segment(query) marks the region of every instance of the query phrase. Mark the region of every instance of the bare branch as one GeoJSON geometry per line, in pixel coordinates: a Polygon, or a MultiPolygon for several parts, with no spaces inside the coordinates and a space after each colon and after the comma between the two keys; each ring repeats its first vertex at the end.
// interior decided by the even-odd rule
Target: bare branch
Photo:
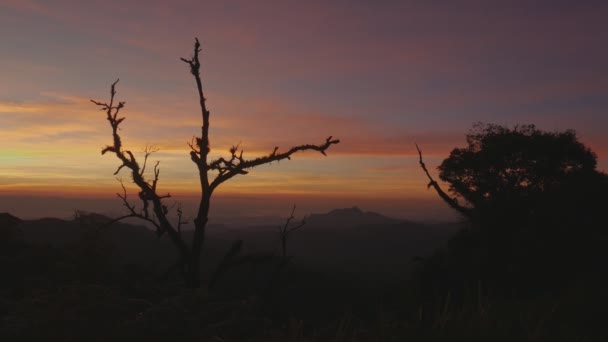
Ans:
{"type": "Polygon", "coordinates": [[[158,161],[157,161],[154,167],[154,179],[152,185],[152,190],[156,191],[156,189],[159,178],[160,171],[158,167],[160,162],[158,161]]]}
{"type": "Polygon", "coordinates": [[[422,152],[418,145],[415,143],[419,156],[419,163],[424,172],[429,180],[427,187],[429,188],[433,187],[437,193],[449,206],[468,218],[472,218],[472,212],[470,208],[463,207],[458,204],[456,199],[451,197],[446,193],[442,190],[438,183],[434,180],[427,169],[422,157],[422,152]]]}
{"type": "Polygon", "coordinates": [[[303,220],[297,225],[293,227],[289,227],[291,221],[295,218],[294,214],[296,209],[296,205],[294,204],[290,215],[286,220],[286,221],[283,227],[279,227],[279,231],[282,232],[288,232],[286,233],[292,232],[300,228],[306,224],[306,223],[305,219],[301,219],[303,220]]]}
{"type": "Polygon", "coordinates": [[[211,186],[212,190],[227,180],[239,174],[248,174],[246,170],[254,167],[285,159],[290,159],[292,154],[300,151],[311,150],[317,151],[326,156],[326,151],[332,144],[337,144],[341,141],[330,136],[326,140],[324,144],[315,145],[307,144],[294,147],[283,153],[277,153],[279,147],[275,147],[273,151],[268,155],[251,160],[246,160],[242,158],[242,149],[237,157],[236,152],[236,147],[231,148],[231,158],[228,160],[220,158],[210,163],[208,168],[211,170],[217,170],[219,173],[217,177],[212,181],[211,186]]]}
{"type": "MultiPolygon", "coordinates": [[[[151,154],[158,151],[159,149],[152,147],[154,146],[149,146],[147,145],[144,150],[144,160],[140,173],[141,176],[143,176],[146,168],[148,159],[151,154]]],[[[157,164],[158,166],[158,161],[157,164]]]]}
{"type": "Polygon", "coordinates": [[[113,175],[118,175],[118,174],[122,168],[126,166],[125,164],[121,164],[114,173],[113,175]]]}
{"type": "Polygon", "coordinates": [[[183,220],[183,211],[181,203],[179,203],[176,211],[177,213],[177,228],[178,234],[181,234],[181,227],[183,224],[187,224],[188,222],[183,220]]]}
{"type": "Polygon", "coordinates": [[[282,261],[285,262],[287,261],[287,241],[290,233],[295,231],[306,224],[305,218],[297,225],[293,227],[289,227],[291,221],[295,218],[294,215],[296,209],[296,205],[294,204],[290,215],[286,220],[284,225],[278,227],[279,236],[281,244],[281,251],[282,261]]]}
{"type": "MultiPolygon", "coordinates": [[[[128,217],[138,217],[155,223],[159,235],[166,231],[180,252],[179,263],[183,263],[186,280],[189,286],[200,287],[200,258],[204,242],[212,193],[217,186],[236,175],[248,174],[248,170],[257,166],[291,158],[292,154],[307,150],[317,151],[324,155],[329,147],[341,141],[328,137],[324,143],[318,145],[310,144],[299,145],[281,153],[276,146],[269,155],[249,160],[243,157],[244,151],[237,144],[230,149],[230,156],[209,162],[210,145],[209,141],[210,113],[207,107],[202,85],[199,55],[202,51],[200,42],[196,38],[191,58],[180,58],[181,62],[187,63],[196,83],[198,99],[202,118],[201,135],[192,139],[189,143],[191,160],[197,165],[201,189],[201,197],[197,214],[194,220],[194,234],[191,247],[187,246],[181,236],[182,219],[183,213],[180,205],[177,212],[178,219],[175,227],[167,220],[169,209],[162,201],[172,195],[158,195],[157,188],[160,173],[158,161],[155,165],[153,175],[146,179],[147,164],[149,157],[155,150],[151,147],[145,148],[143,164],[139,164],[131,151],[124,150],[118,128],[125,118],[119,115],[126,102],[115,101],[117,79],[111,86],[109,103],[90,100],[106,113],[106,117],[112,129],[113,143],[102,149],[102,155],[109,152],[115,155],[120,161],[116,174],[125,169],[130,172],[133,182],[139,189],[138,195],[142,203],[142,212],[137,212],[134,206],[127,201],[126,189],[123,184],[123,194],[118,194],[129,211],[128,217]],[[210,182],[209,170],[217,171],[215,178],[210,182]]],[[[293,227],[289,227],[295,210],[295,205],[291,217],[286,224],[283,232],[285,236],[303,226],[305,222],[293,227]]],[[[230,263],[236,262],[235,256],[229,254],[230,263]]]]}
{"type": "Polygon", "coordinates": [[[306,224],[306,220],[304,219],[302,219],[302,220],[299,224],[295,226],[290,228],[288,231],[290,233],[295,231],[302,227],[306,224]]]}
{"type": "MultiPolygon", "coordinates": [[[[160,237],[166,231],[179,250],[182,255],[190,255],[190,252],[185,243],[171,224],[166,217],[167,213],[166,206],[162,204],[162,199],[171,195],[159,196],[156,192],[156,185],[158,181],[159,172],[157,163],[155,170],[155,177],[152,183],[147,182],[144,174],[145,168],[140,167],[135,157],[131,151],[122,149],[122,142],[118,132],[119,126],[125,119],[117,117],[120,111],[124,107],[125,102],[119,100],[118,105],[114,105],[115,101],[117,79],[111,86],[110,97],[109,104],[98,101],[90,100],[96,105],[106,112],[106,118],[109,122],[112,129],[113,144],[106,147],[102,150],[102,154],[112,152],[122,163],[117,169],[116,174],[124,168],[126,168],[130,171],[133,181],[140,189],[139,196],[142,201],[143,207],[142,213],[137,213],[134,206],[128,203],[126,195],[126,190],[122,182],[123,194],[118,194],[133,217],[137,217],[154,224],[157,229],[157,233],[160,237]],[[154,214],[154,218],[150,218],[148,209],[151,202],[154,214]]],[[[149,154],[154,150],[146,148],[146,152],[145,163],[149,154]]]]}
{"type": "Polygon", "coordinates": [[[122,194],[120,193],[116,193],[119,198],[123,201],[123,205],[128,209],[131,214],[136,214],[135,209],[135,205],[131,205],[128,201],[127,196],[127,191],[122,180],[120,179],[118,179],[122,188],[123,192],[122,194]]]}
{"type": "MultiPolygon", "coordinates": [[[[147,208],[147,202],[144,202],[144,214],[137,213],[135,209],[135,205],[129,203],[127,196],[127,191],[122,180],[119,179],[123,192],[124,193],[117,193],[117,195],[122,201],[124,206],[128,209],[129,213],[130,214],[122,216],[119,218],[112,221],[116,222],[123,219],[132,217],[141,219],[148,222],[152,224],[157,228],[157,232],[161,230],[161,228],[156,221],[153,220],[148,217],[147,208]]],[[[107,226],[114,222],[111,222],[103,226],[107,226]]]]}

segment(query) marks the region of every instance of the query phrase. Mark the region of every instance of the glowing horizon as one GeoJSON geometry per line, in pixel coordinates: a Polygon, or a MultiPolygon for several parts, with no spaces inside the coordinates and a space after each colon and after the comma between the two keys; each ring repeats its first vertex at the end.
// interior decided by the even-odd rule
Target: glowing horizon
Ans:
{"type": "MultiPolygon", "coordinates": [[[[112,140],[106,117],[89,100],[107,101],[111,82],[120,77],[117,98],[127,102],[121,134],[125,148],[139,153],[148,144],[160,149],[151,159],[160,161],[161,175],[159,189],[181,198],[196,197],[199,187],[196,168],[188,156],[187,142],[199,133],[201,122],[193,79],[179,57],[189,57],[195,35],[203,43],[202,76],[211,116],[211,146],[213,156],[226,155],[229,148],[239,143],[248,159],[270,153],[276,145],[282,150],[304,143],[322,143],[330,134],[342,141],[328,150],[328,158],[313,152],[295,154],[292,160],[257,168],[220,186],[217,196],[264,196],[280,198],[335,198],[365,201],[377,201],[392,212],[387,203],[402,198],[415,207],[416,200],[434,201],[418,164],[414,141],[420,145],[431,170],[455,147],[464,146],[466,132],[477,121],[507,125],[531,123],[544,130],[576,129],[581,141],[598,154],[598,169],[608,170],[608,75],[605,18],[608,14],[608,4],[555,4],[550,1],[504,5],[475,1],[459,1],[440,6],[407,1],[379,4],[363,1],[346,4],[243,2],[230,3],[179,1],[170,5],[160,1],[148,1],[144,7],[115,1],[86,5],[68,0],[60,0],[52,5],[36,0],[8,0],[0,4],[0,36],[4,43],[0,58],[0,197],[20,196],[111,197],[121,189],[113,174],[119,163],[113,155],[100,156],[101,149],[112,140]]],[[[129,187],[129,174],[119,173],[129,187]]]]}

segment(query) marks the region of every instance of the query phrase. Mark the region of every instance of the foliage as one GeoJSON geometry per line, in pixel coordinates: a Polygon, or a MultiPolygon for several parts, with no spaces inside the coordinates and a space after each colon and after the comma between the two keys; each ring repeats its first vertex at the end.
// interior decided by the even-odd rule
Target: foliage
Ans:
{"type": "Polygon", "coordinates": [[[465,200],[479,215],[489,210],[491,215],[497,215],[499,210],[512,218],[530,214],[538,205],[544,194],[558,192],[573,181],[578,181],[580,177],[593,175],[596,171],[596,154],[579,142],[574,131],[570,130],[562,132],[546,132],[536,129],[534,125],[525,125],[509,128],[491,124],[487,125],[477,124],[467,136],[467,147],[454,149],[438,168],[440,178],[449,184],[449,192],[465,200]]]}
{"type": "Polygon", "coordinates": [[[537,296],[566,289],[581,281],[587,282],[607,275],[603,266],[608,260],[605,244],[608,240],[608,232],[604,228],[606,220],[604,212],[608,202],[605,195],[608,191],[608,175],[596,170],[596,155],[578,140],[574,131],[556,132],[543,132],[530,125],[517,126],[513,128],[478,124],[467,136],[468,147],[454,149],[439,167],[439,177],[450,185],[449,191],[455,198],[447,195],[428,173],[420,155],[421,165],[436,191],[448,205],[462,213],[467,219],[469,227],[452,238],[445,248],[425,262],[422,278],[432,296],[451,290],[462,294],[479,283],[488,291],[501,296],[537,296]],[[457,199],[464,199],[467,204],[461,205],[457,199]]]}

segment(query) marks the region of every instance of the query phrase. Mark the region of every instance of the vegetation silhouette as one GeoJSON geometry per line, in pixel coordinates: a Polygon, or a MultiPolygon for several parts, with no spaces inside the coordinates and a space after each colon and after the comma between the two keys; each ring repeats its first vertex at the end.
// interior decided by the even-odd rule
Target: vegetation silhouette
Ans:
{"type": "Polygon", "coordinates": [[[291,223],[295,218],[294,214],[297,207],[294,205],[290,214],[283,225],[278,227],[278,230],[281,247],[281,259],[284,264],[289,260],[289,256],[287,253],[287,242],[290,235],[297,230],[303,227],[306,223],[305,218],[295,225],[291,225],[291,223]]]}
{"type": "MultiPolygon", "coordinates": [[[[324,143],[318,145],[306,144],[293,147],[284,152],[280,152],[278,146],[268,155],[252,159],[245,159],[238,145],[232,147],[228,158],[221,157],[210,161],[210,144],[209,140],[210,112],[207,107],[200,74],[201,66],[199,56],[201,50],[199,40],[195,39],[193,56],[189,59],[181,58],[189,67],[195,81],[202,119],[201,136],[194,138],[190,144],[190,157],[198,169],[201,188],[201,197],[197,214],[194,220],[194,233],[190,246],[183,238],[178,229],[181,225],[181,214],[176,225],[170,222],[168,216],[169,208],[163,202],[170,194],[163,195],[156,191],[160,173],[157,162],[154,166],[152,180],[147,179],[145,174],[148,158],[154,150],[146,147],[143,164],[140,165],[131,151],[123,149],[122,142],[118,130],[125,117],[118,117],[126,102],[115,100],[117,81],[112,84],[110,102],[106,103],[90,100],[104,111],[112,129],[113,143],[102,150],[102,154],[109,152],[114,154],[121,162],[114,175],[119,173],[121,169],[126,168],[130,171],[133,183],[140,189],[141,210],[137,210],[135,205],[128,202],[126,189],[123,184],[123,193],[118,195],[130,213],[120,218],[134,217],[148,221],[156,227],[158,236],[167,233],[179,252],[179,258],[172,268],[181,270],[187,287],[197,288],[201,286],[200,261],[204,243],[212,194],[220,184],[238,175],[245,175],[254,167],[290,158],[295,153],[308,150],[317,151],[326,156],[326,149],[340,141],[329,136],[324,143]]],[[[240,250],[240,242],[236,242],[226,255],[227,259],[232,259],[240,250]]]]}
{"type": "Polygon", "coordinates": [[[118,195],[130,213],[116,219],[77,211],[71,221],[56,219],[22,220],[7,213],[0,213],[0,267],[4,275],[0,287],[0,341],[56,340],[61,341],[282,341],[607,341],[608,331],[604,318],[608,316],[608,261],[606,221],[608,175],[597,170],[597,156],[578,139],[574,131],[544,132],[531,125],[508,127],[479,124],[467,135],[467,147],[454,149],[439,167],[439,178],[450,186],[447,191],[431,176],[418,146],[419,162],[432,188],[444,202],[463,216],[465,228],[454,234],[455,225],[432,225],[394,219],[353,207],[309,216],[304,222],[294,222],[295,205],[283,225],[217,233],[206,224],[212,192],[219,184],[258,165],[287,158],[298,151],[315,150],[322,153],[339,141],[328,138],[323,145],[300,145],[280,154],[276,148],[270,155],[247,161],[237,146],[230,149],[230,157],[209,161],[209,115],[201,87],[199,59],[200,45],[196,39],[193,58],[184,59],[196,81],[203,119],[202,134],[191,142],[191,158],[198,166],[202,192],[195,231],[182,230],[183,212],[178,206],[175,225],[168,220],[169,207],[164,204],[169,195],[158,194],[159,169],[156,163],[149,179],[145,168],[154,149],[146,148],[142,164],[123,146],[118,131],[124,117],[118,116],[125,102],[114,103],[116,82],[112,85],[110,104],[93,101],[104,109],[113,131],[113,144],[101,151],[114,153],[121,162],[116,173],[126,167],[139,189],[140,208],[128,201],[125,185],[118,195]],[[154,224],[159,235],[169,234],[170,240],[155,238],[147,228],[116,221],[132,216],[154,224]],[[206,264],[198,264],[204,242],[206,264]],[[415,254],[422,256],[421,263],[409,262],[415,254]],[[168,276],[181,270],[183,279],[168,276]],[[160,269],[167,281],[157,281],[160,269]],[[180,258],[173,263],[175,246],[180,258]],[[207,288],[200,287],[203,273],[207,288]],[[289,238],[297,230],[298,240],[289,238]]]}
{"type": "MultiPolygon", "coordinates": [[[[368,224],[360,227],[347,225],[331,229],[336,222],[334,212],[316,215],[310,226],[296,231],[297,239],[289,239],[286,254],[290,264],[277,273],[281,258],[253,267],[253,263],[237,265],[228,270],[213,290],[184,288],[180,279],[171,278],[164,282],[157,281],[158,272],[168,265],[174,249],[168,239],[158,239],[144,227],[118,222],[98,228],[112,220],[101,215],[77,212],[72,220],[46,219],[21,221],[7,215],[7,221],[17,221],[12,239],[1,240],[0,265],[5,275],[0,286],[0,339],[10,341],[29,341],[44,338],[64,341],[145,340],[156,341],[168,340],[296,341],[293,329],[310,341],[332,340],[335,335],[344,334],[343,340],[351,340],[357,329],[361,329],[373,312],[373,299],[388,281],[377,278],[385,272],[374,270],[398,259],[407,262],[413,253],[425,255],[440,244],[427,225],[396,221],[387,225],[387,218],[371,213],[369,217],[377,217],[377,226],[364,219],[368,224]],[[361,287],[366,279],[374,287],[361,287]],[[373,250],[387,252],[374,254],[373,250]],[[50,230],[52,235],[43,233],[50,230]]],[[[234,230],[209,230],[205,257],[209,264],[220,264],[235,237],[247,241],[246,255],[260,255],[259,251],[276,251],[278,239],[276,225],[270,224],[265,228],[234,230]]],[[[348,222],[360,217],[355,210],[340,210],[339,218],[348,222]]],[[[296,228],[298,220],[288,218],[281,227],[296,228]]],[[[402,267],[390,266],[396,275],[403,271],[402,267]]],[[[188,240],[193,232],[184,230],[184,238],[188,240]]],[[[204,271],[211,275],[214,270],[209,268],[204,271]]]]}
{"type": "Polygon", "coordinates": [[[577,284],[608,276],[605,265],[608,260],[605,244],[608,234],[602,222],[606,222],[605,212],[608,202],[605,195],[608,191],[608,175],[597,170],[597,155],[579,141],[574,131],[554,132],[541,131],[532,125],[522,125],[511,128],[488,124],[476,124],[467,136],[467,147],[454,149],[438,168],[440,179],[449,184],[449,194],[444,191],[429,173],[422,159],[422,151],[418,148],[421,167],[429,179],[429,184],[447,204],[465,217],[469,225],[447,243],[446,247],[424,262],[422,280],[431,296],[450,291],[454,293],[475,292],[478,288],[502,297],[538,296],[570,288],[577,284]]]}
{"type": "MultiPolygon", "coordinates": [[[[77,212],[71,221],[56,219],[22,220],[8,214],[0,214],[0,264],[4,277],[0,285],[0,339],[10,341],[54,340],[69,341],[167,341],[437,341],[608,341],[608,299],[606,275],[605,224],[607,177],[592,164],[577,171],[561,173],[539,191],[524,189],[525,183],[501,182],[524,194],[496,191],[497,203],[473,205],[452,191],[443,192],[450,204],[464,208],[465,228],[456,234],[457,225],[431,225],[393,219],[354,207],[308,216],[305,228],[296,231],[297,240],[288,238],[297,225],[291,214],[277,232],[277,225],[238,230],[207,228],[204,275],[215,281],[215,288],[186,288],[178,276],[159,283],[157,275],[172,263],[175,249],[170,240],[156,238],[149,230],[95,214],[77,212]],[[272,262],[244,264],[247,257],[262,256],[275,252],[272,262]],[[410,262],[414,254],[424,257],[422,263],[410,262]],[[525,206],[509,203],[508,198],[525,201],[525,206]],[[282,254],[281,236],[289,245],[282,254]],[[277,268],[289,260],[289,267],[277,268]]],[[[526,128],[521,134],[508,127],[508,136],[559,135],[526,128]]],[[[191,241],[194,232],[184,229],[179,234],[184,241],[191,241]]],[[[443,189],[427,172],[433,190],[443,189]]],[[[428,172],[419,151],[421,166],[428,172]]]]}

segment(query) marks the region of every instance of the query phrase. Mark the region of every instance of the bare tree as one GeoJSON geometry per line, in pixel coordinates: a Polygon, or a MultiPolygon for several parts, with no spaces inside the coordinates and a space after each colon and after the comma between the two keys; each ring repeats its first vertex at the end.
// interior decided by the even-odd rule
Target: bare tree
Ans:
{"type": "Polygon", "coordinates": [[[144,173],[148,157],[153,150],[146,148],[144,162],[140,165],[131,151],[123,149],[121,138],[118,133],[119,126],[126,117],[119,117],[119,113],[125,107],[125,102],[115,100],[117,81],[112,84],[110,102],[108,103],[90,100],[104,111],[112,129],[113,143],[102,150],[102,155],[110,151],[120,160],[121,164],[116,171],[115,176],[124,168],[129,170],[134,184],[140,189],[139,196],[142,206],[142,210],[136,210],[136,206],[127,200],[127,193],[123,184],[123,192],[117,194],[130,213],[120,218],[135,217],[148,221],[156,227],[158,235],[167,234],[178,250],[179,258],[173,267],[182,269],[187,286],[195,288],[200,287],[200,258],[205,240],[205,234],[212,194],[219,185],[235,176],[248,174],[250,168],[290,158],[294,153],[309,150],[317,151],[323,154],[331,145],[339,143],[340,140],[329,137],[320,145],[306,144],[293,147],[283,153],[276,146],[270,154],[253,159],[244,159],[242,150],[235,146],[230,149],[230,157],[211,160],[209,155],[210,149],[209,137],[210,113],[206,105],[200,73],[199,55],[201,51],[199,40],[195,39],[193,57],[180,59],[188,65],[195,80],[202,119],[201,136],[194,138],[190,144],[190,158],[198,167],[201,190],[201,196],[197,214],[194,220],[194,236],[190,245],[184,240],[176,227],[180,226],[180,218],[175,227],[168,218],[168,207],[162,202],[171,194],[161,195],[157,190],[159,175],[158,161],[154,167],[152,180],[147,179],[144,173]]]}
{"type": "Polygon", "coordinates": [[[278,226],[279,237],[281,244],[281,258],[283,263],[287,261],[288,256],[287,255],[287,241],[290,234],[304,226],[307,220],[303,219],[298,224],[294,225],[290,225],[291,221],[295,219],[294,213],[295,213],[296,206],[294,205],[291,212],[290,216],[286,220],[284,226],[278,226]]]}

